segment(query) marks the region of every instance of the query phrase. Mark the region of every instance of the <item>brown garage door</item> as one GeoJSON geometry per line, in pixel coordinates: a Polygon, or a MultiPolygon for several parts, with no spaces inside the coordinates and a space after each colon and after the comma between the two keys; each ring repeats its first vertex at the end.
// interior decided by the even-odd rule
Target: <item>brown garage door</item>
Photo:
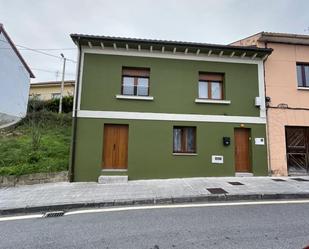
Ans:
{"type": "Polygon", "coordinates": [[[286,141],[287,161],[288,171],[290,175],[297,174],[308,174],[309,160],[308,162],[309,154],[309,127],[291,127],[287,126],[285,129],[286,133],[286,141]]]}

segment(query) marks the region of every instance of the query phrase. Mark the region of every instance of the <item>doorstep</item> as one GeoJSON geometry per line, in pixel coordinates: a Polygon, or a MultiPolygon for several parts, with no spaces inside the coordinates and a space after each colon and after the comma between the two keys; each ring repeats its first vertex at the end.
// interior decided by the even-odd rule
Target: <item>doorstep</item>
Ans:
{"type": "Polygon", "coordinates": [[[99,175],[98,182],[100,184],[118,184],[127,183],[128,181],[128,176],[126,175],[101,175],[100,177],[99,175]]]}
{"type": "Polygon", "coordinates": [[[235,177],[253,177],[253,173],[247,172],[235,172],[235,177]]]}

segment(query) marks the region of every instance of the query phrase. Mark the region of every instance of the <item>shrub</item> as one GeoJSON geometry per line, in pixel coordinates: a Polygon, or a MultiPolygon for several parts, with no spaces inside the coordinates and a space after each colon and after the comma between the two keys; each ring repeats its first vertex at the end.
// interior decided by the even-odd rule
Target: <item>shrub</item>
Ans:
{"type": "Polygon", "coordinates": [[[26,116],[19,124],[20,125],[26,125],[29,127],[33,126],[33,123],[38,124],[39,124],[39,127],[53,126],[57,127],[62,126],[70,126],[72,121],[72,113],[65,113],[59,114],[54,112],[43,110],[35,112],[28,112],[26,116]]]}
{"type": "MultiPolygon", "coordinates": [[[[29,100],[28,105],[28,112],[36,112],[44,110],[54,112],[58,112],[60,99],[54,99],[43,101],[45,100],[40,100],[36,98],[33,98],[29,100]]],[[[64,96],[62,100],[62,110],[65,114],[66,113],[72,112],[73,108],[73,96],[64,96]]]]}

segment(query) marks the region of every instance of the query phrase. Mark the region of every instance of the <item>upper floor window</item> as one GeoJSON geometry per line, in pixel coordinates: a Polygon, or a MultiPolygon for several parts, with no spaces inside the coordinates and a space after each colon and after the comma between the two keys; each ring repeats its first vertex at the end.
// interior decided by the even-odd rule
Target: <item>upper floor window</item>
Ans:
{"type": "Polygon", "coordinates": [[[221,100],[224,99],[223,92],[223,74],[209,73],[201,73],[199,74],[198,93],[198,98],[203,99],[221,100]]]}
{"type": "Polygon", "coordinates": [[[309,87],[309,64],[297,63],[297,73],[298,87],[309,87]]]}
{"type": "Polygon", "coordinates": [[[149,96],[149,85],[150,69],[144,68],[135,68],[123,67],[122,72],[122,84],[121,93],[122,95],[141,96],[149,96]]]}

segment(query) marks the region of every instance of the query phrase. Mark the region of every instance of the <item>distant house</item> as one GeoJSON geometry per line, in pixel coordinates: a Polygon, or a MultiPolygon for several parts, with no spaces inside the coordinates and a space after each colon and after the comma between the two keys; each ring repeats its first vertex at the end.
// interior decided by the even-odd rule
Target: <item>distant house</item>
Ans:
{"type": "MultiPolygon", "coordinates": [[[[41,100],[46,100],[55,99],[60,97],[61,89],[61,81],[52,81],[48,82],[41,82],[33,83],[30,85],[30,89],[29,96],[31,98],[35,97],[41,100]]],[[[65,81],[64,84],[63,96],[73,96],[74,94],[75,81],[70,80],[72,81],[65,81]]]]}
{"type": "Polygon", "coordinates": [[[11,123],[13,123],[19,120],[26,115],[30,82],[30,78],[34,78],[34,75],[30,69],[5,30],[2,24],[0,24],[0,93],[0,128],[11,123]]]}

